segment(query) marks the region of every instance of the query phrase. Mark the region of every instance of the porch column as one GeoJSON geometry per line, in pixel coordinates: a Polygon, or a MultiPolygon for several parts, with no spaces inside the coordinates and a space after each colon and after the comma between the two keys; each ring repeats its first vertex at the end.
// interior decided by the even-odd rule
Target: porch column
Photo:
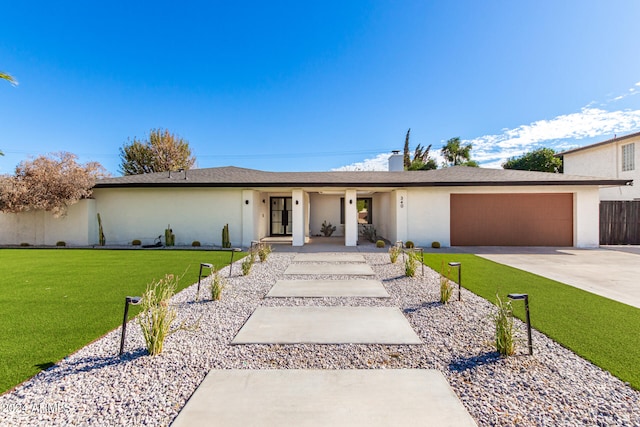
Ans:
{"type": "Polygon", "coordinates": [[[258,240],[257,230],[258,228],[257,219],[257,211],[259,208],[258,200],[259,196],[258,192],[251,190],[243,190],[242,195],[242,240],[241,245],[244,247],[250,247],[252,240],[258,240]]]}
{"type": "Polygon", "coordinates": [[[293,223],[292,228],[292,246],[304,246],[305,240],[305,198],[304,192],[300,189],[294,189],[292,192],[292,219],[293,223]]]}
{"type": "Polygon", "coordinates": [[[395,235],[395,240],[406,241],[408,238],[408,203],[407,190],[399,189],[393,191],[394,206],[395,214],[395,224],[393,224],[395,235]]]}
{"type": "Polygon", "coordinates": [[[345,221],[345,246],[357,246],[358,238],[358,222],[357,199],[357,194],[356,190],[350,189],[345,191],[344,203],[345,221]]]}

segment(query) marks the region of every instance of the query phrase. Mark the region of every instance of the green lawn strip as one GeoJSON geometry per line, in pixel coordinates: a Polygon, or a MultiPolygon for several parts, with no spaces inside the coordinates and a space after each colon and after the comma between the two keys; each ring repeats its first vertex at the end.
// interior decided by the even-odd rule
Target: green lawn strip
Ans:
{"type": "MultiPolygon", "coordinates": [[[[424,255],[425,264],[438,272],[442,271],[442,262],[458,261],[462,263],[462,286],[495,304],[497,292],[505,300],[508,293],[529,293],[532,326],[564,346],[630,384],[636,389],[640,388],[640,309],[587,292],[577,288],[517,269],[493,262],[471,254],[453,254],[440,253],[424,255]]],[[[512,304],[517,317],[524,320],[524,310],[522,302],[515,300],[512,304]]],[[[457,281],[457,272],[452,269],[452,278],[457,281]]],[[[604,275],[616,272],[602,271],[604,275]]]]}
{"type": "MultiPolygon", "coordinates": [[[[184,275],[180,281],[178,291],[198,281],[200,262],[212,263],[218,268],[229,265],[230,252],[182,250],[94,250],[68,249],[43,250],[33,249],[1,249],[0,257],[0,393],[9,389],[110,331],[121,324],[125,295],[141,296],[149,282],[162,278],[166,274],[184,275]]],[[[139,312],[139,307],[131,306],[130,319],[139,312]]],[[[237,260],[246,254],[240,252],[233,260],[237,260]]],[[[118,350],[118,343],[114,342],[114,356],[118,350]]],[[[209,274],[209,269],[204,269],[203,274],[209,274]]]]}

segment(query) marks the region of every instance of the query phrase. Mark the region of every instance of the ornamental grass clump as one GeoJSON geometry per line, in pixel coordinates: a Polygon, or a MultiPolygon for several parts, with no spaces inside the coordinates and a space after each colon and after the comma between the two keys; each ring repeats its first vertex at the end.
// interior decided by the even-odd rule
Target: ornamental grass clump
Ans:
{"type": "Polygon", "coordinates": [[[496,304],[497,308],[492,317],[495,327],[495,343],[496,349],[501,355],[506,356],[512,355],[515,351],[514,334],[514,329],[512,307],[510,301],[503,302],[499,296],[500,295],[496,295],[496,304]]]}
{"type": "Polygon", "coordinates": [[[272,249],[271,245],[267,244],[261,244],[259,247],[258,251],[258,255],[261,262],[265,262],[272,251],[272,249]]]}
{"type": "Polygon", "coordinates": [[[148,284],[145,292],[142,297],[141,304],[142,311],[138,318],[149,354],[153,356],[160,354],[163,349],[163,345],[166,337],[180,330],[192,330],[198,328],[198,323],[190,327],[186,326],[184,321],[178,326],[172,329],[172,324],[175,320],[177,316],[177,311],[175,307],[170,305],[169,301],[174,294],[179,280],[180,279],[171,274],[167,274],[163,279],[148,284]]]}
{"type": "Polygon", "coordinates": [[[399,246],[395,245],[389,248],[389,255],[391,263],[396,263],[397,260],[401,252],[401,248],[399,246]]]}
{"type": "Polygon", "coordinates": [[[445,275],[445,269],[444,262],[443,260],[442,265],[440,279],[440,301],[443,305],[449,302],[453,289],[450,278],[451,270],[449,266],[445,275]]]}
{"type": "Polygon", "coordinates": [[[408,255],[405,260],[405,275],[408,277],[414,277],[416,273],[416,270],[419,262],[418,259],[418,254],[414,252],[409,252],[408,255]]]}
{"type": "Polygon", "coordinates": [[[255,252],[254,250],[250,250],[248,255],[243,261],[241,265],[242,269],[242,274],[245,276],[249,275],[250,272],[253,265],[255,261],[255,252]]]}
{"type": "Polygon", "coordinates": [[[212,300],[216,301],[221,299],[222,292],[226,285],[225,281],[220,275],[218,270],[215,270],[212,276],[211,283],[211,296],[212,300]]]}

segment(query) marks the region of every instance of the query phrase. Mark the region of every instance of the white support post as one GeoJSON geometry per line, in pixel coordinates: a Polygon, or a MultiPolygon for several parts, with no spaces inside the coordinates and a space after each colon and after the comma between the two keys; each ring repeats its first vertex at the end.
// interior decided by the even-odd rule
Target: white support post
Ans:
{"type": "Polygon", "coordinates": [[[358,238],[358,222],[357,199],[357,191],[350,189],[345,191],[344,203],[345,203],[344,209],[345,215],[345,246],[357,246],[358,238]]]}

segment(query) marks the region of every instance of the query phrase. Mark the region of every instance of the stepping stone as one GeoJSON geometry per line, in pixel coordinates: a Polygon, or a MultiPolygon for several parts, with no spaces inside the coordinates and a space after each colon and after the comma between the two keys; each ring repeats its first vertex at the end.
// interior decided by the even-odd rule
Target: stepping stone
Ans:
{"type": "Polygon", "coordinates": [[[305,263],[291,263],[284,272],[285,275],[363,275],[365,276],[374,275],[372,268],[368,265],[363,263],[355,264],[343,264],[325,263],[321,264],[305,263]]]}
{"type": "Polygon", "coordinates": [[[364,263],[365,261],[364,257],[360,254],[354,253],[298,253],[294,258],[293,262],[360,262],[364,263]]]}
{"type": "Polygon", "coordinates": [[[398,307],[359,307],[337,306],[330,307],[298,306],[288,307],[258,307],[246,322],[230,344],[295,344],[300,343],[323,344],[423,344],[398,307]]]}
{"type": "Polygon", "coordinates": [[[374,280],[278,280],[265,297],[366,297],[389,298],[389,294],[380,281],[374,280]]]}
{"type": "Polygon", "coordinates": [[[211,370],[174,421],[172,427],[207,425],[240,426],[358,426],[374,427],[391,426],[408,426],[473,427],[477,425],[453,391],[442,374],[436,370],[404,369],[370,370],[211,370]]]}

